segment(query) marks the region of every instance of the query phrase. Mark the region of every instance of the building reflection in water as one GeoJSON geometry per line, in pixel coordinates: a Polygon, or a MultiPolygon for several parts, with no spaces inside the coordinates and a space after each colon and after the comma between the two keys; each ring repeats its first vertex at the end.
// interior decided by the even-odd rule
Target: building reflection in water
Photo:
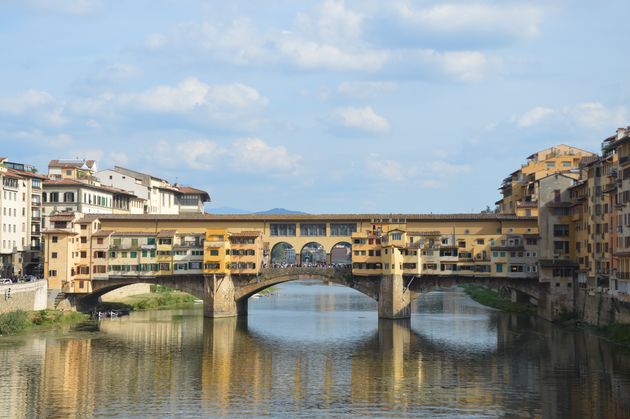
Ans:
{"type": "MultiPolygon", "coordinates": [[[[412,321],[378,321],[368,310],[356,309],[367,303],[352,304],[344,293],[320,302],[315,292],[305,311],[298,310],[299,302],[285,304],[283,311],[252,307],[250,318],[210,320],[202,318],[198,310],[134,313],[131,317],[102,322],[98,332],[54,332],[0,341],[0,407],[0,417],[22,418],[43,417],[152,417],[182,415],[200,416],[249,417],[268,415],[293,417],[312,412],[338,417],[371,416],[492,416],[621,418],[630,416],[630,356],[589,333],[570,333],[543,321],[497,312],[475,305],[459,293],[448,292],[422,297],[412,321]]],[[[272,307],[283,300],[257,302],[272,307]]]]}

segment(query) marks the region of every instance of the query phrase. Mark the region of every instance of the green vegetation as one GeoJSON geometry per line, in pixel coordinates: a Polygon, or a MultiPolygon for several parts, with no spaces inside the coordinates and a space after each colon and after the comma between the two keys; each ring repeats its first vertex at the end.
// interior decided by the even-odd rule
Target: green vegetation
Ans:
{"type": "Polygon", "coordinates": [[[49,328],[72,324],[82,322],[87,320],[88,316],[84,314],[76,312],[64,312],[53,310],[44,310],[29,312],[19,310],[17,311],[5,313],[0,315],[0,335],[12,335],[34,328],[49,328]]]}
{"type": "Polygon", "coordinates": [[[191,295],[160,286],[151,287],[155,292],[126,297],[120,301],[114,302],[102,302],[97,305],[96,310],[99,311],[122,310],[138,310],[161,309],[168,309],[188,307],[194,303],[195,297],[191,295]]]}
{"type": "Polygon", "coordinates": [[[610,324],[612,325],[596,327],[595,329],[597,333],[614,343],[626,346],[630,346],[630,324],[610,324]]]}
{"type": "Polygon", "coordinates": [[[277,287],[272,286],[272,287],[267,288],[257,293],[260,294],[262,296],[266,296],[272,294],[278,290],[277,287]]]}
{"type": "Polygon", "coordinates": [[[486,306],[487,306],[509,312],[520,313],[527,313],[532,314],[532,309],[524,304],[514,303],[510,300],[500,296],[497,292],[481,286],[471,285],[460,285],[460,287],[464,289],[465,293],[471,297],[475,301],[486,306]]]}

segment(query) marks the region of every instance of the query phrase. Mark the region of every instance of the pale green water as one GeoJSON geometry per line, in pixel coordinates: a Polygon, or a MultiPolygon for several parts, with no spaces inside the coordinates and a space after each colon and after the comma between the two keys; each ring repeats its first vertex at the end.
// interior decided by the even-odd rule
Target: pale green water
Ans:
{"type": "Polygon", "coordinates": [[[411,322],[378,321],[374,302],[354,291],[336,286],[291,283],[283,285],[279,294],[250,301],[249,319],[204,320],[200,309],[135,313],[129,317],[103,321],[98,331],[55,332],[0,339],[0,417],[17,418],[57,417],[61,418],[254,417],[478,417],[619,418],[630,417],[630,354],[589,334],[566,332],[545,322],[518,317],[479,306],[459,291],[427,294],[417,301],[411,322]]]}

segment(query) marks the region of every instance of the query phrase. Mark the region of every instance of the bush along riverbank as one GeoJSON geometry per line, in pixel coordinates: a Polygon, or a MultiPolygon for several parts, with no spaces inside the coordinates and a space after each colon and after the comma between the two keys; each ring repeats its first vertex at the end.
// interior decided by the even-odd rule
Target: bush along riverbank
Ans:
{"type": "Polygon", "coordinates": [[[155,292],[148,294],[141,294],[124,298],[119,301],[105,302],[99,303],[96,308],[97,311],[126,310],[130,310],[134,311],[141,310],[164,309],[185,308],[191,307],[196,299],[194,296],[159,286],[151,289],[155,292]]]}
{"type": "Polygon", "coordinates": [[[535,314],[535,311],[530,307],[526,305],[512,302],[511,300],[503,297],[493,290],[481,286],[473,285],[460,285],[464,292],[468,295],[475,301],[483,305],[508,312],[530,314],[535,314]]]}
{"type": "Polygon", "coordinates": [[[53,310],[44,310],[28,312],[26,311],[18,310],[16,311],[0,314],[0,335],[13,335],[30,330],[45,329],[67,326],[83,322],[89,320],[89,316],[82,313],[74,312],[64,312],[53,310]]]}

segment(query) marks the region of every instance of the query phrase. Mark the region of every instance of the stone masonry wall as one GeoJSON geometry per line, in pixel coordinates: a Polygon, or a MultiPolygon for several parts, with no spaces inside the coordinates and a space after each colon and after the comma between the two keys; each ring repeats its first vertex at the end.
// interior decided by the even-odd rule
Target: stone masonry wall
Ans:
{"type": "Polygon", "coordinates": [[[29,311],[46,309],[47,305],[47,281],[42,280],[32,283],[5,285],[0,285],[0,314],[12,311],[21,310],[29,311]]]}
{"type": "Polygon", "coordinates": [[[575,301],[575,308],[579,319],[589,324],[597,326],[602,326],[614,323],[630,323],[630,303],[619,300],[607,294],[603,294],[592,292],[590,293],[581,289],[577,291],[575,301]]]}

